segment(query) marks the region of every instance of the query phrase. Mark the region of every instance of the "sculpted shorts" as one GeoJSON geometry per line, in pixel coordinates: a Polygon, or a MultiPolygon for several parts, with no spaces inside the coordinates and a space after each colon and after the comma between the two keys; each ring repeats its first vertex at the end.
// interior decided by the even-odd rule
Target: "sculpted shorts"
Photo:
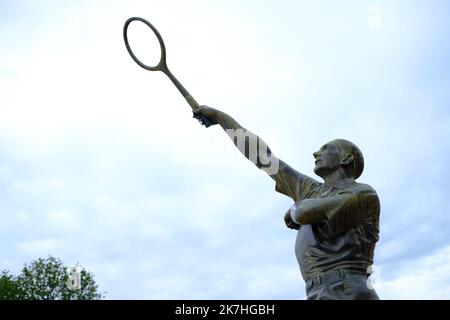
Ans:
{"type": "Polygon", "coordinates": [[[307,299],[310,300],[380,300],[374,289],[369,288],[366,274],[343,270],[335,270],[316,276],[307,279],[306,284],[307,299]]]}

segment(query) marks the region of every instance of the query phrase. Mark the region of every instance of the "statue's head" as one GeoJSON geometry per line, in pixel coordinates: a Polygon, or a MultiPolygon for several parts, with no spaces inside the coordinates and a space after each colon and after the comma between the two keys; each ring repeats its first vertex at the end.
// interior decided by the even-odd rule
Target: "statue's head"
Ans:
{"type": "Polygon", "coordinates": [[[356,179],[362,174],[364,166],[364,159],[362,153],[358,147],[350,141],[342,139],[336,139],[329,142],[324,145],[317,151],[313,153],[315,160],[315,165],[314,172],[319,176],[323,178],[338,170],[343,170],[350,177],[356,179]]]}

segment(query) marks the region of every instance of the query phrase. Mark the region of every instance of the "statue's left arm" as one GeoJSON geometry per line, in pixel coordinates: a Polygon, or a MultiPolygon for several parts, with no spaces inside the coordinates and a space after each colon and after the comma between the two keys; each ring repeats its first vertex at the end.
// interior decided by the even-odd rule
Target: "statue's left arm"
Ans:
{"type": "Polygon", "coordinates": [[[327,222],[330,228],[332,234],[343,232],[363,222],[367,219],[379,216],[380,208],[379,199],[377,193],[369,185],[357,184],[353,188],[342,190],[331,196],[306,199],[297,202],[291,207],[290,212],[291,217],[294,222],[300,224],[312,224],[322,222],[327,222]]]}
{"type": "Polygon", "coordinates": [[[353,202],[357,201],[356,196],[349,193],[345,193],[323,198],[306,199],[292,205],[290,212],[293,221],[299,224],[311,224],[320,222],[327,218],[327,217],[340,212],[351,206],[353,202]]]}

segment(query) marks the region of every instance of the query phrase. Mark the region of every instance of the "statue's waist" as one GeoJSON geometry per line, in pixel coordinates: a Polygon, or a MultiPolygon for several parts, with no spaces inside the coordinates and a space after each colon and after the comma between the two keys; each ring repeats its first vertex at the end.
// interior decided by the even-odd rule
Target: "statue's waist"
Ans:
{"type": "Polygon", "coordinates": [[[365,272],[353,270],[349,270],[340,268],[341,269],[337,269],[328,271],[315,274],[308,275],[305,279],[307,290],[322,284],[330,283],[352,277],[362,277],[367,278],[368,274],[365,272]]]}

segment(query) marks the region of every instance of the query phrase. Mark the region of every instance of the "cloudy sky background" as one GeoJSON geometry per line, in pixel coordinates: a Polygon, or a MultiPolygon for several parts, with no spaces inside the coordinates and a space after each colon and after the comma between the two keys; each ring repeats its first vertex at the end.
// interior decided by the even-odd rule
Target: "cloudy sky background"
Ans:
{"type": "MultiPolygon", "coordinates": [[[[283,216],[292,200],[274,191],[274,182],[239,154],[219,127],[204,128],[195,121],[186,102],[164,74],[144,71],[131,60],[123,45],[122,28],[127,17],[141,16],[155,24],[166,42],[168,66],[199,103],[224,110],[252,131],[262,136],[279,157],[307,175],[314,176],[312,152],[329,140],[340,137],[354,141],[365,154],[366,168],[359,181],[371,184],[378,192],[382,203],[381,238],[375,253],[376,287],[382,299],[450,299],[450,216],[448,211],[450,143],[450,95],[449,58],[450,4],[445,1],[274,1],[174,1],[0,1],[0,9],[0,267],[17,274],[25,262],[52,254],[70,266],[78,262],[95,274],[96,281],[109,299],[302,299],[306,296],[294,253],[295,232],[284,227],[283,216]]],[[[155,38],[137,23],[129,31],[137,54],[156,47],[155,38]]],[[[157,54],[148,54],[148,61],[157,61],[157,54]]]]}

